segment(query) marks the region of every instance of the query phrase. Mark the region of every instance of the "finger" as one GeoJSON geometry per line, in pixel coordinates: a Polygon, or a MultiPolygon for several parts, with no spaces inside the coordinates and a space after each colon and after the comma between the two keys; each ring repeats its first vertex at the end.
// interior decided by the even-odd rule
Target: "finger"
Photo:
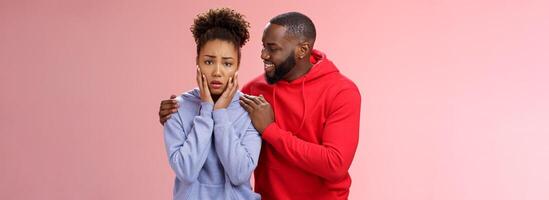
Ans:
{"type": "Polygon", "coordinates": [[[236,89],[240,88],[239,87],[238,78],[238,72],[235,73],[235,78],[234,82],[236,83],[236,89]]]}
{"type": "Polygon", "coordinates": [[[196,77],[198,86],[201,92],[202,90],[203,92],[202,85],[202,75],[200,71],[200,69],[201,68],[197,67],[197,72],[196,70],[197,74],[196,77]]]}
{"type": "Polygon", "coordinates": [[[160,108],[162,110],[166,110],[175,109],[179,107],[179,104],[175,103],[168,103],[166,104],[162,104],[160,108]]]}
{"type": "Polygon", "coordinates": [[[175,110],[176,113],[177,111],[177,109],[164,109],[166,110],[163,110],[159,111],[159,117],[164,118],[162,117],[170,116],[173,112],[174,114],[174,110],[175,110]]]}
{"type": "Polygon", "coordinates": [[[166,117],[160,118],[160,120],[159,120],[162,125],[164,125],[167,120],[171,118],[171,115],[166,117]]]}
{"type": "Polygon", "coordinates": [[[254,109],[257,107],[257,104],[253,101],[248,98],[244,97],[241,97],[240,100],[244,102],[248,105],[254,109]]]}
{"type": "Polygon", "coordinates": [[[234,81],[233,77],[230,77],[228,82],[228,86],[226,90],[230,95],[232,91],[234,86],[234,81]]]}
{"type": "Polygon", "coordinates": [[[253,95],[247,94],[245,94],[243,95],[249,99],[252,99],[256,97],[258,97],[253,95]]]}
{"type": "Polygon", "coordinates": [[[210,95],[210,91],[209,90],[207,77],[203,74],[202,73],[202,78],[203,78],[202,82],[202,86],[204,90],[208,96],[210,95]]]}
{"type": "Polygon", "coordinates": [[[233,86],[230,93],[230,98],[233,99],[237,91],[238,90],[236,85],[233,85],[233,86]]]}
{"type": "Polygon", "coordinates": [[[236,86],[235,81],[233,77],[231,77],[231,81],[229,94],[232,96],[230,97],[234,96],[234,95],[236,91],[236,86]]]}
{"type": "Polygon", "coordinates": [[[230,95],[232,85],[231,84],[231,79],[230,77],[227,83],[227,86],[223,92],[220,97],[220,99],[223,98],[228,98],[230,95]]]}
{"type": "Polygon", "coordinates": [[[253,108],[247,104],[247,103],[242,100],[240,100],[240,105],[249,113],[251,112],[253,108]]]}
{"type": "Polygon", "coordinates": [[[268,103],[265,99],[263,95],[260,95],[258,99],[259,99],[261,103],[267,103],[268,105],[268,103]]]}
{"type": "Polygon", "coordinates": [[[162,100],[161,103],[161,107],[165,105],[178,105],[178,101],[176,100],[171,99],[167,100],[162,100]]]}
{"type": "Polygon", "coordinates": [[[238,84],[236,81],[235,85],[234,83],[232,89],[231,93],[234,97],[235,92],[236,93],[238,89],[238,84]]]}
{"type": "Polygon", "coordinates": [[[261,104],[262,103],[257,96],[253,96],[247,95],[248,99],[249,99],[256,103],[257,104],[261,104]]]}
{"type": "Polygon", "coordinates": [[[173,94],[170,96],[170,99],[175,99],[177,96],[173,94]]]}

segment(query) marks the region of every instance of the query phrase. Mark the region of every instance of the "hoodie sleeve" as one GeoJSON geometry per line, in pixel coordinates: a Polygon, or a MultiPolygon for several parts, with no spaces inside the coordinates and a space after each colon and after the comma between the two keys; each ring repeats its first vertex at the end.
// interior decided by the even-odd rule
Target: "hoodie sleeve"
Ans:
{"type": "Polygon", "coordinates": [[[282,129],[275,123],[270,124],[264,131],[262,136],[265,141],[272,145],[275,150],[280,153],[290,162],[302,169],[328,180],[337,180],[347,175],[350,166],[358,144],[360,117],[360,94],[356,88],[341,91],[335,97],[329,109],[329,114],[324,125],[321,144],[313,143],[303,140],[297,137],[291,132],[282,129]]]}
{"type": "Polygon", "coordinates": [[[177,178],[186,183],[192,183],[197,179],[198,175],[206,160],[210,149],[213,127],[212,113],[213,105],[214,104],[201,102],[200,114],[194,117],[192,127],[188,133],[185,133],[182,121],[179,115],[180,113],[173,114],[171,118],[165,123],[164,130],[164,138],[170,165],[177,177],[177,178]]]}
{"type": "Polygon", "coordinates": [[[226,109],[218,109],[213,112],[214,124],[214,142],[218,156],[230,180],[233,185],[240,185],[250,181],[251,174],[257,165],[259,155],[261,146],[261,138],[256,130],[250,122],[245,128],[244,126],[246,132],[240,137],[234,126],[230,123],[228,114],[226,109]]]}

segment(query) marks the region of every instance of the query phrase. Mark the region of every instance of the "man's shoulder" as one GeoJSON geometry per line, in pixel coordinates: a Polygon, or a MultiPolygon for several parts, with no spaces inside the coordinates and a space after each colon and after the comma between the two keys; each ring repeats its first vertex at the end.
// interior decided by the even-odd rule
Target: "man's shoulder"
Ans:
{"type": "Polygon", "coordinates": [[[338,73],[329,81],[331,85],[326,94],[331,98],[327,98],[327,105],[329,105],[329,110],[336,110],[340,108],[345,105],[350,106],[356,106],[360,107],[362,96],[356,84],[352,80],[340,73],[338,73]]]}
{"type": "Polygon", "coordinates": [[[339,73],[334,74],[330,81],[327,81],[330,85],[333,93],[338,93],[342,91],[346,91],[350,90],[350,91],[359,93],[359,90],[356,84],[350,79],[344,75],[338,72],[339,73]]]}
{"type": "Polygon", "coordinates": [[[242,92],[246,94],[255,95],[263,90],[271,86],[267,83],[263,74],[261,74],[253,79],[247,83],[245,85],[242,89],[242,92]]]}
{"type": "Polygon", "coordinates": [[[259,75],[254,78],[247,83],[245,87],[247,86],[260,85],[267,84],[267,83],[263,74],[259,75]]]}

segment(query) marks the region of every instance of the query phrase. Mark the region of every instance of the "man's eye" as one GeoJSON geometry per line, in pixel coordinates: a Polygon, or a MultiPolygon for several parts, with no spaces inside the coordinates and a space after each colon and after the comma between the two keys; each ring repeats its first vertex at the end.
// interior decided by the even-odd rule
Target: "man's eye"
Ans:
{"type": "Polygon", "coordinates": [[[273,52],[278,50],[278,49],[270,47],[263,47],[262,50],[263,51],[273,52]]]}

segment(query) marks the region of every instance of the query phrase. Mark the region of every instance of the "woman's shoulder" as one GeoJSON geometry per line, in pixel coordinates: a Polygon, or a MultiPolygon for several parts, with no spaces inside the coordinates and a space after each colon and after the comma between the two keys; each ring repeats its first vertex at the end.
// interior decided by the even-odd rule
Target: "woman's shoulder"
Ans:
{"type": "Polygon", "coordinates": [[[195,88],[188,91],[181,93],[178,97],[177,95],[176,99],[180,105],[183,104],[199,104],[200,102],[200,92],[198,88],[195,88]]]}
{"type": "Polygon", "coordinates": [[[244,95],[243,94],[239,89],[235,94],[232,101],[227,110],[229,115],[236,118],[242,118],[250,120],[247,112],[240,104],[240,96],[244,95]]]}
{"type": "Polygon", "coordinates": [[[184,119],[186,115],[187,116],[193,116],[197,114],[201,104],[198,88],[193,89],[182,93],[178,96],[177,96],[175,100],[177,101],[179,105],[178,112],[184,119]]]}

